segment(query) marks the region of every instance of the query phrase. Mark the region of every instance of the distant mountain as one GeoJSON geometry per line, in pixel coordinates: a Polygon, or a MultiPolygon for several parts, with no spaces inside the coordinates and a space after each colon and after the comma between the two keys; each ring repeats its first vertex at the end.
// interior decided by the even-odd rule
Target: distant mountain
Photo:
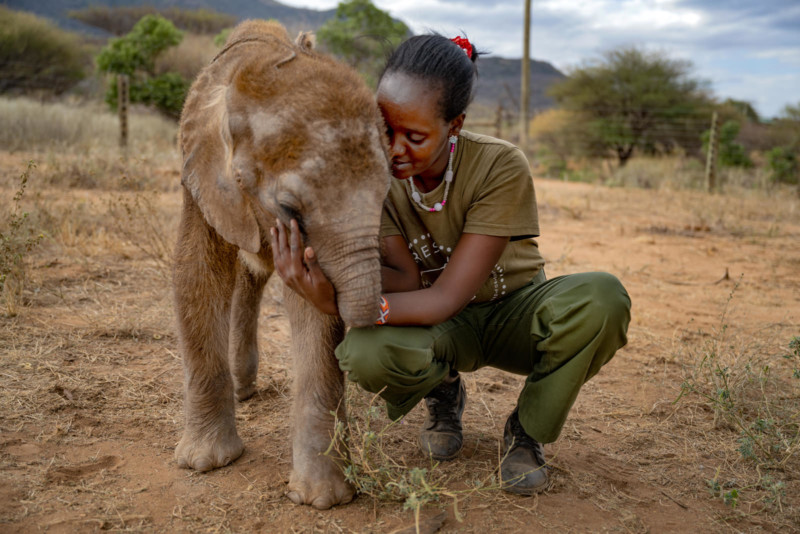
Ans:
{"type": "Polygon", "coordinates": [[[1,3],[12,9],[27,11],[51,19],[64,29],[95,35],[103,34],[104,32],[68,17],[70,11],[83,9],[94,6],[120,7],[125,6],[152,6],[158,8],[206,9],[232,15],[241,20],[250,18],[277,19],[289,29],[316,29],[327,20],[335,15],[335,9],[324,11],[290,7],[273,0],[227,0],[223,1],[201,0],[0,0],[1,3]]]}
{"type": "MultiPolygon", "coordinates": [[[[107,33],[69,17],[68,12],[94,6],[105,6],[114,7],[147,5],[159,8],[207,9],[232,15],[241,20],[249,18],[276,19],[286,26],[290,34],[302,30],[314,30],[335,15],[335,9],[323,11],[291,7],[272,0],[227,0],[223,1],[201,0],[0,0],[1,4],[13,9],[31,12],[55,21],[61,28],[98,37],[110,37],[107,33]]],[[[507,109],[516,111],[519,107],[521,66],[521,60],[496,57],[484,57],[478,60],[479,76],[475,100],[482,105],[495,107],[500,103],[507,109]]],[[[531,60],[531,76],[530,103],[532,110],[539,111],[553,106],[552,100],[545,94],[550,84],[566,77],[546,61],[531,60]]]]}
{"type": "MultiPolygon", "coordinates": [[[[475,101],[488,106],[497,106],[499,102],[506,108],[516,112],[519,108],[521,89],[521,73],[522,61],[518,59],[510,59],[498,57],[485,57],[478,60],[479,75],[476,93],[475,101]]],[[[547,96],[546,92],[550,85],[565,78],[565,75],[548,62],[536,60],[530,60],[530,108],[532,112],[538,112],[555,106],[553,100],[547,96]]]]}

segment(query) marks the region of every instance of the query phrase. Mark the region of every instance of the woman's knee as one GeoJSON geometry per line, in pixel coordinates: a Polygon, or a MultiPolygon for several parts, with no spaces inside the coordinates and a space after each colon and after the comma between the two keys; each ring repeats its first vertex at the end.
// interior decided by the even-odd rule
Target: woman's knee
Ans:
{"type": "Polygon", "coordinates": [[[335,354],[339,362],[339,366],[342,371],[347,373],[350,380],[360,383],[373,383],[381,374],[380,356],[383,352],[374,328],[354,328],[349,331],[342,342],[335,350],[335,354]]]}
{"type": "Polygon", "coordinates": [[[364,328],[354,328],[349,331],[340,345],[334,350],[341,370],[348,373],[348,378],[368,391],[377,392],[397,381],[412,380],[431,366],[432,350],[424,344],[424,340],[419,340],[422,346],[414,346],[414,336],[395,331],[398,327],[368,327],[364,328]]]}
{"type": "Polygon", "coordinates": [[[595,307],[616,323],[623,323],[627,325],[630,318],[631,300],[625,288],[617,277],[609,273],[601,272],[591,273],[592,277],[592,302],[595,307]]]}
{"type": "Polygon", "coordinates": [[[615,351],[627,343],[627,332],[630,319],[631,302],[627,292],[617,277],[609,273],[599,272],[597,273],[586,273],[590,275],[588,309],[586,310],[587,324],[587,334],[591,335],[604,349],[599,352],[607,353],[605,361],[611,357],[615,351]]]}
{"type": "Polygon", "coordinates": [[[556,308],[564,315],[556,321],[575,325],[571,336],[583,336],[587,341],[599,337],[604,338],[610,335],[614,337],[625,336],[630,318],[630,299],[625,289],[616,276],[603,272],[587,272],[568,276],[572,288],[558,296],[556,308]]]}

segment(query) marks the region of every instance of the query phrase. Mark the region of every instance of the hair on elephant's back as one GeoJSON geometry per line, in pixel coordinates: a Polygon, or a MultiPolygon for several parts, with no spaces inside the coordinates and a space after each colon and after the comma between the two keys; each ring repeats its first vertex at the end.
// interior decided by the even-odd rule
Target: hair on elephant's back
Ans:
{"type": "Polygon", "coordinates": [[[184,108],[184,117],[189,109],[212,105],[209,99],[213,88],[224,86],[235,89],[238,96],[263,102],[270,102],[277,107],[302,110],[304,116],[324,121],[338,121],[349,118],[377,120],[377,109],[372,92],[357,72],[351,67],[311,48],[312,39],[306,34],[301,34],[296,43],[290,39],[284,27],[276,21],[246,20],[235,27],[219,54],[199,75],[189,93],[184,108]]]}
{"type": "Polygon", "coordinates": [[[285,27],[276,21],[272,20],[247,19],[238,24],[230,33],[222,49],[224,49],[236,42],[244,39],[271,36],[284,41],[288,44],[292,44],[285,27]]]}
{"type": "Polygon", "coordinates": [[[234,82],[237,92],[257,99],[284,100],[287,106],[302,109],[305,115],[321,120],[340,120],[346,117],[362,117],[366,114],[377,113],[373,94],[360,76],[353,68],[334,59],[326,54],[293,45],[293,56],[281,58],[277,64],[265,62],[263,52],[254,47],[249,51],[248,58],[244,58],[234,82]]]}

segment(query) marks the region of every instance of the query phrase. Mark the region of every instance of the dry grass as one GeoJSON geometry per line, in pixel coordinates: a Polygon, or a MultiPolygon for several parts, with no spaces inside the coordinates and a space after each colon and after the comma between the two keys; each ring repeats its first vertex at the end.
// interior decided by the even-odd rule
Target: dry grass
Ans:
{"type": "Polygon", "coordinates": [[[465,464],[444,465],[419,453],[415,434],[407,432],[409,426],[419,426],[418,413],[397,422],[388,422],[379,397],[365,392],[348,381],[346,396],[346,421],[337,420],[330,447],[326,454],[340,462],[346,478],[357,490],[359,494],[379,502],[396,502],[414,513],[415,526],[419,530],[421,512],[427,506],[451,507],[454,518],[459,522],[463,521],[458,503],[474,498],[491,499],[500,489],[500,483],[493,464],[488,463],[468,472],[465,464]],[[407,451],[416,451],[410,457],[407,451]]]}
{"type": "MultiPolygon", "coordinates": [[[[665,189],[680,190],[687,189],[704,190],[707,186],[705,179],[705,164],[698,159],[684,156],[674,156],[672,157],[638,157],[631,160],[624,167],[608,164],[595,167],[599,180],[609,186],[636,187],[648,189],[665,189]]],[[[766,169],[757,167],[750,169],[730,167],[717,169],[717,183],[721,192],[735,192],[745,189],[767,190],[774,186],[769,179],[769,173],[766,169]]]]}
{"type": "Polygon", "coordinates": [[[786,483],[792,479],[792,474],[800,471],[800,336],[781,342],[780,337],[767,328],[768,343],[764,341],[764,332],[750,332],[728,324],[728,309],[734,303],[738,282],[733,288],[722,312],[719,323],[701,345],[686,342],[675,359],[682,362],[684,378],[677,401],[688,407],[694,417],[699,411],[713,412],[713,418],[709,427],[728,439],[720,448],[728,453],[724,467],[720,467],[708,482],[712,493],[734,509],[745,501],[750,511],[760,505],[767,511],[783,511],[786,483]]]}
{"type": "Polygon", "coordinates": [[[4,214],[0,222],[0,294],[5,305],[6,314],[10,316],[16,316],[18,301],[21,297],[27,277],[27,257],[38,244],[44,236],[36,231],[28,217],[28,213],[22,210],[21,205],[28,183],[31,171],[36,165],[32,162],[28,162],[27,167],[20,175],[17,189],[3,210],[4,214]]]}
{"type": "MultiPolygon", "coordinates": [[[[0,145],[9,151],[39,152],[54,151],[61,153],[68,152],[85,158],[98,152],[115,150],[119,142],[119,124],[117,115],[110,112],[105,105],[98,102],[84,102],[77,100],[61,102],[39,102],[29,99],[0,97],[0,145]]],[[[165,150],[176,145],[177,124],[153,113],[140,110],[131,114],[129,120],[130,154],[134,156],[161,154],[165,150]]]]}

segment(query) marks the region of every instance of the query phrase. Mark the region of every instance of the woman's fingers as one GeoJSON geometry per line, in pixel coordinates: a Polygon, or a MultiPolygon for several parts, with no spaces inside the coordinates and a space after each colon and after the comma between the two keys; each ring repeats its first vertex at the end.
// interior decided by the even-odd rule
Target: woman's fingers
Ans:
{"type": "Polygon", "coordinates": [[[328,281],[321,268],[318,263],[316,255],[314,251],[311,247],[306,247],[304,251],[305,263],[309,272],[309,275],[312,281],[315,285],[324,282],[328,281]]]}
{"type": "Polygon", "coordinates": [[[311,247],[303,247],[302,239],[298,223],[294,220],[290,221],[288,229],[277,219],[274,228],[270,228],[270,243],[272,248],[275,270],[287,285],[320,310],[329,314],[338,314],[336,303],[336,295],[332,285],[323,272],[317,260],[317,256],[311,247]]]}
{"type": "Polygon", "coordinates": [[[270,230],[274,264],[279,274],[290,286],[295,287],[297,283],[308,274],[303,259],[302,237],[297,220],[291,219],[288,229],[281,221],[276,219],[275,227],[270,230]]]}
{"type": "Polygon", "coordinates": [[[292,219],[290,222],[290,228],[291,232],[290,241],[291,250],[293,258],[297,255],[299,260],[299,252],[301,247],[299,226],[296,220],[292,219]]]}
{"type": "Polygon", "coordinates": [[[271,244],[272,248],[274,265],[279,274],[284,281],[290,284],[297,275],[292,256],[288,243],[289,239],[287,235],[287,230],[281,221],[276,219],[275,227],[270,230],[271,234],[271,244]]]}

